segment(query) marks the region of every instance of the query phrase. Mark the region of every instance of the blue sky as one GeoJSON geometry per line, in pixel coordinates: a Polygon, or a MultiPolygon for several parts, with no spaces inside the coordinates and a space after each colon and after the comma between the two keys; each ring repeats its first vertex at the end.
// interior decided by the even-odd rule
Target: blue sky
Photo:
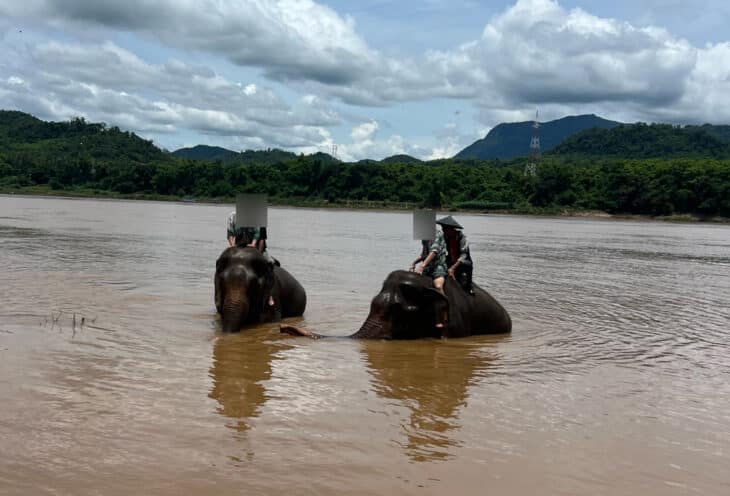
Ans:
{"type": "Polygon", "coordinates": [[[578,1],[526,0],[482,2],[465,0],[386,1],[236,0],[129,0],[122,2],[83,0],[0,0],[0,108],[22,110],[48,120],[63,120],[78,116],[131,130],[169,150],[201,143],[241,150],[275,147],[298,152],[330,151],[335,144],[341,159],[381,158],[402,152],[426,159],[451,156],[501,122],[530,119],[538,107],[543,120],[588,112],[624,122],[730,123],[730,3],[716,0],[578,1]]]}

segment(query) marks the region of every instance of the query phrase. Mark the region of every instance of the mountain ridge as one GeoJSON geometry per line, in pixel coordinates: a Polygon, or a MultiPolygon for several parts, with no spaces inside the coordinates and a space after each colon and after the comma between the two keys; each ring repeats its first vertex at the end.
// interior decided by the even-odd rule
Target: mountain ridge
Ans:
{"type": "MultiPolygon", "coordinates": [[[[491,129],[485,137],[476,141],[459,152],[452,158],[500,159],[507,160],[529,155],[529,148],[534,120],[513,123],[501,123],[491,129]]],[[[622,123],[608,120],[593,114],[586,114],[574,116],[567,116],[551,121],[540,123],[541,152],[547,152],[569,137],[585,129],[598,128],[605,129],[614,127],[622,123]]]]}

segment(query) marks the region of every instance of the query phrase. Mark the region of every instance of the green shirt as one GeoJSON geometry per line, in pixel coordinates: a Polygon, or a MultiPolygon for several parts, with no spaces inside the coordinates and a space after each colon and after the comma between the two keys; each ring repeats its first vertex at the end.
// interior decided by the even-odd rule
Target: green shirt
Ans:
{"type": "Polygon", "coordinates": [[[261,233],[260,228],[247,226],[243,227],[236,225],[236,212],[234,211],[228,216],[227,223],[227,236],[235,236],[237,244],[241,240],[246,240],[247,243],[260,240],[261,233]]]}

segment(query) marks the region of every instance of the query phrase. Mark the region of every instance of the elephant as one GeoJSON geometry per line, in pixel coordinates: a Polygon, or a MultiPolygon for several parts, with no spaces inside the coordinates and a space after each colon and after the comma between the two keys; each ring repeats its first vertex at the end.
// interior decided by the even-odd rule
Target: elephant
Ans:
{"type": "Polygon", "coordinates": [[[223,332],[238,332],[243,325],[274,321],[287,317],[302,316],[306,306],[306,293],[300,283],[288,272],[276,264],[253,247],[233,246],[223,251],[216,263],[216,271],[214,280],[216,309],[221,315],[223,332]],[[271,296],[274,304],[268,305],[271,296]]]}
{"type": "MultiPolygon", "coordinates": [[[[448,278],[444,285],[444,295],[435,289],[431,278],[414,272],[395,270],[387,276],[380,291],[372,300],[369,315],[358,331],[348,337],[366,339],[415,339],[419,338],[462,337],[473,335],[507,333],[511,332],[512,324],[509,314],[489,293],[474,284],[474,295],[469,295],[455,280],[448,278]],[[443,327],[437,327],[437,317],[445,311],[449,316],[443,327]]],[[[308,330],[283,324],[280,328],[282,333],[319,338],[323,336],[308,330]]]]}

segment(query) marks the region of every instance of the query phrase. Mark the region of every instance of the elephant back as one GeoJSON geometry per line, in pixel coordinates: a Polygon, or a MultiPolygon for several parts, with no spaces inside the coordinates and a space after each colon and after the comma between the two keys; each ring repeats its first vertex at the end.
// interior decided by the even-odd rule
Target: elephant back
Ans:
{"type": "Polygon", "coordinates": [[[274,273],[279,289],[279,297],[281,302],[282,312],[282,317],[287,317],[300,316],[304,313],[306,306],[306,293],[303,287],[294,276],[290,274],[287,270],[279,266],[274,266],[274,273]]]}
{"type": "Polygon", "coordinates": [[[510,333],[512,329],[512,323],[510,315],[502,305],[487,291],[474,284],[475,295],[468,297],[473,299],[473,308],[471,313],[472,321],[472,334],[510,333]]]}

